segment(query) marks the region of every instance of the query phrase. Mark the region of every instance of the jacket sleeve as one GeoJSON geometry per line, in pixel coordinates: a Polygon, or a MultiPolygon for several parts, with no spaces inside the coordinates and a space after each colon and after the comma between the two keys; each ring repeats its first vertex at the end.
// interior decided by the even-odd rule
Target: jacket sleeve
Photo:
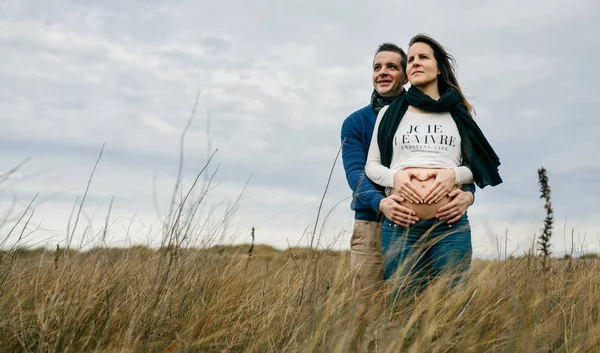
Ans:
{"type": "Polygon", "coordinates": [[[366,204],[379,213],[379,203],[384,198],[383,194],[379,191],[370,179],[368,179],[365,173],[366,156],[363,145],[362,137],[361,124],[357,124],[350,116],[344,122],[341,129],[342,155],[343,165],[347,181],[353,192],[353,199],[358,198],[362,203],[366,204]]]}
{"type": "Polygon", "coordinates": [[[471,204],[474,204],[475,200],[475,196],[476,188],[474,183],[470,183],[468,184],[463,184],[461,190],[467,192],[471,192],[473,195],[473,203],[471,204]]]}

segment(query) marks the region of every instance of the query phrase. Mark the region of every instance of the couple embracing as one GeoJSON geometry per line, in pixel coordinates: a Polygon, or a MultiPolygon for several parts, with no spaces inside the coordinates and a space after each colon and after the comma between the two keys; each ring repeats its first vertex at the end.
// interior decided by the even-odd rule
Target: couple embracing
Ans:
{"type": "Polygon", "coordinates": [[[402,282],[402,288],[412,293],[421,291],[427,284],[445,274],[451,274],[453,284],[463,282],[470,268],[472,254],[471,231],[466,209],[474,202],[475,184],[480,188],[501,184],[502,180],[498,172],[499,158],[472,117],[472,108],[462,91],[456,77],[454,59],[439,42],[423,33],[411,38],[407,54],[393,43],[384,43],[378,47],[373,62],[373,91],[370,104],[347,117],[342,126],[341,134],[343,163],[348,183],[353,192],[352,208],[356,214],[351,242],[351,267],[354,291],[368,294],[383,288],[386,282],[397,285],[402,282]],[[403,86],[409,82],[411,87],[406,91],[403,86]]]}

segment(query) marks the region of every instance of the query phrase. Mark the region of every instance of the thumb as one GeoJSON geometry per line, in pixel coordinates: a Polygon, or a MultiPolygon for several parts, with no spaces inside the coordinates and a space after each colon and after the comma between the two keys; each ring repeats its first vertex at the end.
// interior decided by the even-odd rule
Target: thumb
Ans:
{"type": "Polygon", "coordinates": [[[428,172],[427,175],[428,179],[430,177],[437,177],[438,173],[438,170],[432,170],[428,172]]]}
{"type": "Polygon", "coordinates": [[[419,171],[415,173],[415,177],[420,181],[425,181],[429,179],[430,177],[431,172],[427,172],[422,170],[419,170],[419,171]]]}

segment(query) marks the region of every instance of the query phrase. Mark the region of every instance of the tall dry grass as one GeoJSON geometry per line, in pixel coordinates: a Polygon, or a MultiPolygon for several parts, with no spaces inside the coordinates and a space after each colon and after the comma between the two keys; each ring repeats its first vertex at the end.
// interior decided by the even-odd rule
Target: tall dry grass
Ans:
{"type": "Polygon", "coordinates": [[[86,198],[97,162],[83,197],[76,207],[61,250],[28,250],[18,247],[22,238],[31,233],[28,224],[31,214],[29,207],[21,214],[0,243],[5,250],[0,251],[0,352],[414,352],[600,352],[600,265],[595,257],[550,259],[544,271],[540,259],[533,255],[533,250],[527,255],[502,261],[475,260],[466,287],[449,290],[444,278],[431,286],[418,298],[404,297],[393,306],[386,298],[387,292],[364,298],[352,295],[348,253],[328,250],[318,252],[317,221],[311,236],[311,248],[280,251],[261,245],[233,247],[213,246],[228,230],[228,223],[235,211],[237,200],[227,208],[221,220],[215,221],[206,201],[214,174],[201,183],[199,179],[206,167],[200,171],[186,193],[181,184],[182,159],[168,214],[165,218],[160,248],[132,247],[125,249],[108,248],[105,239],[109,229],[110,210],[107,215],[105,229],[87,239],[82,235],[80,244],[98,244],[90,251],[72,243],[86,198]],[[5,246],[9,237],[18,239],[10,246],[5,246]]]}
{"type": "Polygon", "coordinates": [[[256,244],[251,258],[247,253],[248,247],[214,247],[202,249],[166,248],[154,250],[143,247],[123,249],[96,249],[59,255],[59,267],[55,269],[55,251],[38,250],[3,252],[2,273],[5,277],[0,290],[0,350],[8,352],[144,352],[398,352],[588,352],[600,350],[600,264],[595,258],[551,260],[550,271],[543,271],[538,258],[527,256],[500,261],[475,260],[467,288],[446,291],[442,280],[416,299],[406,299],[394,307],[379,297],[361,300],[351,296],[347,252],[322,251],[307,255],[307,249],[276,250],[256,244]],[[14,257],[11,266],[6,266],[8,255],[14,257]]]}

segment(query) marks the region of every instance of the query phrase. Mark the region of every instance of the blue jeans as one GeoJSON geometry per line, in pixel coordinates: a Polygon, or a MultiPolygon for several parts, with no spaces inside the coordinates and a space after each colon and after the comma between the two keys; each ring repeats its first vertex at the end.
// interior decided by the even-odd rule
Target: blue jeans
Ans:
{"type": "Polygon", "coordinates": [[[420,292],[432,280],[438,278],[441,274],[451,272],[454,276],[452,283],[454,286],[462,281],[466,276],[470,267],[472,255],[471,228],[466,213],[459,221],[450,226],[445,221],[441,221],[435,218],[420,221],[415,224],[406,228],[396,225],[388,219],[384,220],[382,232],[382,250],[385,279],[403,288],[408,288],[409,292],[420,292]]]}

